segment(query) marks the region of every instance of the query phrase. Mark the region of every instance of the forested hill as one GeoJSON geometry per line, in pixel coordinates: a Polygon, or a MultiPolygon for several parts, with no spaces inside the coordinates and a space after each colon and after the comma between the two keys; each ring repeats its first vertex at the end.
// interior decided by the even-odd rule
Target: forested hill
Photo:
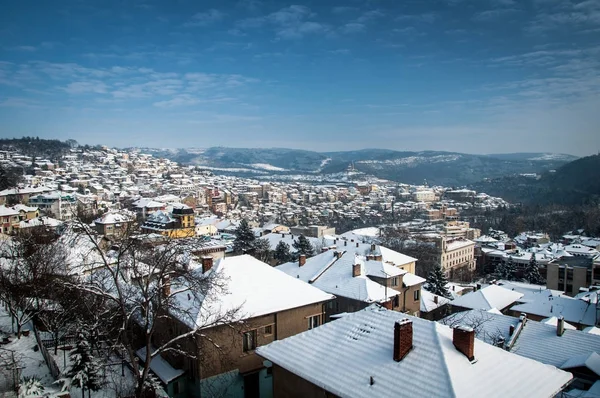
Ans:
{"type": "Polygon", "coordinates": [[[77,144],[77,142],[73,140],[62,141],[54,139],[41,139],[38,137],[24,137],[20,138],[10,138],[0,139],[0,150],[17,151],[28,156],[39,158],[57,159],[63,154],[69,151],[72,146],[77,144]]]}
{"type": "Polygon", "coordinates": [[[494,195],[500,196],[510,201],[517,201],[530,204],[577,204],[600,203],[600,153],[572,161],[560,167],[554,172],[546,172],[537,180],[521,176],[496,178],[472,185],[473,188],[494,195]]]}

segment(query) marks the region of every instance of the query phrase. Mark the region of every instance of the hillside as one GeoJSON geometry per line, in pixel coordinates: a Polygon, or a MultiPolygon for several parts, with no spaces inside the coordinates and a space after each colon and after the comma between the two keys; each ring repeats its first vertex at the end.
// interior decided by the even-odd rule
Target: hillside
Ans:
{"type": "Polygon", "coordinates": [[[6,138],[0,139],[0,150],[11,151],[17,151],[26,155],[38,158],[58,159],[63,154],[67,153],[75,141],[66,141],[42,139],[38,137],[23,137],[21,138],[6,138]]]}
{"type": "Polygon", "coordinates": [[[353,151],[323,152],[278,148],[234,148],[215,147],[202,150],[161,150],[151,149],[152,153],[186,164],[193,164],[209,169],[234,175],[276,178],[293,175],[313,175],[315,179],[344,172],[350,167],[361,173],[404,183],[419,184],[426,182],[431,185],[462,186],[478,182],[486,178],[497,178],[508,175],[524,173],[541,173],[559,167],[576,158],[569,155],[557,155],[541,153],[490,155],[474,155],[450,152],[432,151],[411,152],[380,149],[368,149],[353,151]]]}
{"type": "Polygon", "coordinates": [[[554,172],[547,171],[538,179],[533,179],[520,176],[507,176],[500,178],[492,179],[471,185],[475,189],[481,190],[493,195],[497,195],[509,200],[540,204],[571,204],[594,203],[600,199],[600,178],[598,178],[598,170],[600,170],[600,155],[592,155],[568,163],[559,168],[554,172]]]}

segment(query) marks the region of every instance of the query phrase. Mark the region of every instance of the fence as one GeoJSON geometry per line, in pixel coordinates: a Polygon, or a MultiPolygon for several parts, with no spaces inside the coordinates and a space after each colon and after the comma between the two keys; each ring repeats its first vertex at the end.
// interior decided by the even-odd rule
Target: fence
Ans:
{"type": "Polygon", "coordinates": [[[37,329],[34,325],[33,329],[39,349],[49,369],[52,376],[56,379],[60,376],[60,371],[53,357],[49,353],[47,349],[39,335],[37,329]]]}

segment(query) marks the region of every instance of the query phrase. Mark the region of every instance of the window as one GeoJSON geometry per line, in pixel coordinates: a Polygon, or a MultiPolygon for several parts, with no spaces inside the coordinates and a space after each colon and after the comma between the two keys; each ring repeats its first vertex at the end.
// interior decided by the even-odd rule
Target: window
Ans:
{"type": "Polygon", "coordinates": [[[391,280],[392,278],[391,285],[394,286],[398,286],[398,277],[392,277],[391,280]]]}
{"type": "Polygon", "coordinates": [[[415,290],[414,293],[414,301],[415,301],[419,300],[420,294],[420,290],[415,290]]]}
{"type": "Polygon", "coordinates": [[[393,298],[393,307],[399,307],[400,301],[400,297],[401,296],[397,295],[393,298]]]}
{"type": "Polygon", "coordinates": [[[316,315],[308,318],[308,328],[309,330],[317,327],[320,323],[320,315],[316,315]]]}
{"type": "Polygon", "coordinates": [[[252,331],[248,331],[243,334],[243,351],[246,352],[253,350],[256,348],[256,330],[250,330],[252,331]]]}
{"type": "Polygon", "coordinates": [[[272,333],[272,325],[268,325],[264,327],[264,334],[269,335],[273,334],[272,333]]]}

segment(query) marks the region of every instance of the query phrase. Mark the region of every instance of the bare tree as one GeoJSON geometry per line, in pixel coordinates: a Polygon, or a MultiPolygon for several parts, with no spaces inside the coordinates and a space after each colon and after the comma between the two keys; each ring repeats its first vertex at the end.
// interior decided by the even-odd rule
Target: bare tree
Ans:
{"type": "Polygon", "coordinates": [[[160,242],[150,241],[146,235],[136,235],[134,229],[113,240],[110,247],[106,248],[87,224],[79,222],[76,238],[85,240],[91,249],[85,257],[88,261],[81,277],[74,281],[67,282],[69,287],[94,300],[96,313],[103,313],[107,316],[97,326],[114,328],[100,331],[112,352],[124,352],[136,379],[135,395],[140,398],[148,388],[151,359],[164,353],[174,353],[197,359],[198,353],[180,348],[185,340],[200,337],[199,330],[232,322],[237,319],[239,308],[220,311],[203,308],[206,313],[198,314],[198,307],[190,306],[188,302],[201,303],[209,296],[222,297],[226,290],[226,282],[217,273],[206,270],[196,262],[192,255],[194,243],[189,240],[174,240],[166,239],[160,242]],[[161,326],[172,317],[194,319],[193,325],[188,329],[173,335],[164,343],[156,344],[161,326]],[[143,364],[138,359],[138,351],[143,359],[143,364]]]}

